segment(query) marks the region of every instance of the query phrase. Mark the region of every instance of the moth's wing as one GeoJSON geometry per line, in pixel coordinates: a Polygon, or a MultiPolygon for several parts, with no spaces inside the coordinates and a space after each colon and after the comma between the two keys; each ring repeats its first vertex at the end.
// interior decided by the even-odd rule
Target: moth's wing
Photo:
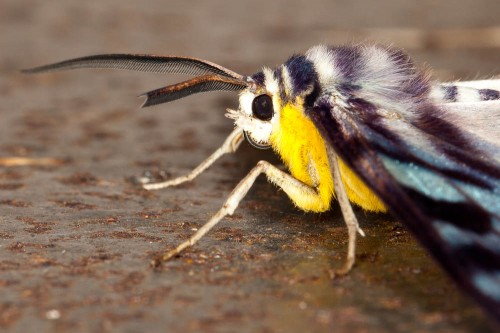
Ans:
{"type": "Polygon", "coordinates": [[[429,98],[436,103],[454,103],[456,102],[461,103],[465,102],[469,103],[474,102],[479,102],[500,99],[500,79],[491,79],[487,80],[463,81],[440,83],[435,83],[430,86],[429,98]]]}
{"type": "Polygon", "coordinates": [[[439,104],[438,107],[444,111],[446,120],[454,124],[460,124],[461,130],[466,131],[471,134],[477,136],[481,139],[500,147],[500,100],[491,100],[493,101],[470,102],[460,102],[439,104]]]}
{"type": "Polygon", "coordinates": [[[479,89],[488,89],[500,91],[500,78],[495,78],[482,80],[462,81],[458,81],[445,83],[441,83],[441,85],[449,86],[450,85],[454,85],[464,87],[479,89]]]}
{"type": "Polygon", "coordinates": [[[354,97],[346,98],[326,94],[319,97],[314,105],[307,113],[326,141],[336,152],[387,206],[389,211],[399,219],[431,253],[463,290],[477,300],[496,320],[500,320],[500,167],[498,146],[482,141],[476,136],[460,129],[463,124],[447,121],[446,116],[452,112],[424,100],[407,110],[402,108],[391,110],[383,109],[363,99],[354,97]]]}

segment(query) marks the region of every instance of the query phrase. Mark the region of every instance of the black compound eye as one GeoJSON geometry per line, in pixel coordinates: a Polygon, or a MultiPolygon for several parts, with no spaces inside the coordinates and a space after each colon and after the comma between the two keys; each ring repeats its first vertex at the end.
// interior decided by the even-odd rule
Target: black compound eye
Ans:
{"type": "Polygon", "coordinates": [[[263,94],[254,98],[252,104],[252,112],[255,117],[261,120],[266,121],[270,120],[273,116],[274,112],[272,99],[269,95],[263,94]]]}

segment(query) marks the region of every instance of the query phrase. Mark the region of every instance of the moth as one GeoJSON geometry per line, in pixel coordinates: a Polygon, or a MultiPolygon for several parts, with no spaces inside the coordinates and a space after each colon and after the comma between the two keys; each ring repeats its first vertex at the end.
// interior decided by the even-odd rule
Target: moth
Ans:
{"type": "Polygon", "coordinates": [[[375,45],[327,46],[322,45],[311,48],[303,55],[294,55],[275,69],[267,68],[250,76],[241,75],[211,62],[190,57],[123,54],[97,55],[72,59],[27,70],[31,73],[80,68],[108,68],[160,73],[178,73],[192,75],[192,79],[145,93],[144,107],[165,103],[197,93],[212,91],[239,91],[239,109],[228,109],[226,115],[236,126],[221,147],[188,175],[160,183],[145,183],[144,188],[154,190],[190,181],[225,154],[234,153],[245,139],[256,148],[272,148],[281,158],[290,172],[286,172],[265,161],[260,161],[234,189],[220,210],[188,240],[154,261],[155,266],[171,258],[196,242],[227,215],[231,215],[259,175],[265,174],[268,180],[283,190],[298,208],[312,213],[329,210],[332,200],[338,200],[347,226],[349,238],[346,262],[337,274],[346,274],[354,266],[356,236],[363,233],[352,210],[352,203],[368,211],[391,213],[405,225],[459,286],[472,297],[496,320],[500,318],[500,80],[441,83],[432,81],[427,71],[419,69],[405,52],[399,49],[375,45]]]}

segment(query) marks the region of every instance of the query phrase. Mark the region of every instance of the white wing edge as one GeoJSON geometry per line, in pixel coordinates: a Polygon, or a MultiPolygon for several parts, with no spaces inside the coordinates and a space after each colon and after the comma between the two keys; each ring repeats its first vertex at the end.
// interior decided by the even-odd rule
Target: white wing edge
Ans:
{"type": "Polygon", "coordinates": [[[441,103],[437,105],[445,112],[445,118],[453,124],[461,129],[466,131],[496,146],[496,150],[500,151],[500,100],[495,100],[493,101],[469,102],[441,103]]]}

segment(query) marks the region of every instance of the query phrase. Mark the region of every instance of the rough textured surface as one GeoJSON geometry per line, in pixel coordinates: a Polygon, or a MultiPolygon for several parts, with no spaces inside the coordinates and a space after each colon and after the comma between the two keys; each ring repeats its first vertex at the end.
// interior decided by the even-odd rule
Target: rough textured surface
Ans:
{"type": "Polygon", "coordinates": [[[19,332],[112,332],[177,332],[191,330],[210,332],[395,332],[483,332],[494,331],[476,305],[462,296],[424,251],[398,223],[385,215],[358,214],[367,237],[359,241],[357,266],[349,276],[331,281],[330,269],[340,266],[346,250],[346,233],[338,208],[321,215],[305,214],[294,209],[284,194],[260,179],[233,217],[227,218],[194,248],[156,271],[147,266],[153,255],[177,245],[199,227],[218,209],[233,187],[260,158],[278,163],[272,155],[251,149],[246,143],[236,155],[226,157],[191,184],[152,193],[138,188],[127,180],[148,170],[159,177],[173,177],[186,173],[219,146],[231,129],[231,123],[223,117],[223,109],[236,106],[236,97],[231,93],[203,95],[151,109],[137,111],[137,94],[179,79],[157,75],[104,71],[79,71],[33,76],[22,76],[16,70],[76,56],[110,52],[127,52],[186,55],[208,59],[245,74],[282,62],[293,52],[302,52],[313,44],[379,40],[403,46],[420,62],[436,68],[435,75],[440,78],[489,76],[500,71],[498,0],[401,2],[397,1],[317,1],[303,6],[301,2],[256,0],[245,5],[232,1],[181,2],[149,1],[143,6],[134,1],[67,1],[3,0],[0,6],[0,158],[23,157],[37,160],[41,165],[0,167],[0,330],[19,332]]]}

